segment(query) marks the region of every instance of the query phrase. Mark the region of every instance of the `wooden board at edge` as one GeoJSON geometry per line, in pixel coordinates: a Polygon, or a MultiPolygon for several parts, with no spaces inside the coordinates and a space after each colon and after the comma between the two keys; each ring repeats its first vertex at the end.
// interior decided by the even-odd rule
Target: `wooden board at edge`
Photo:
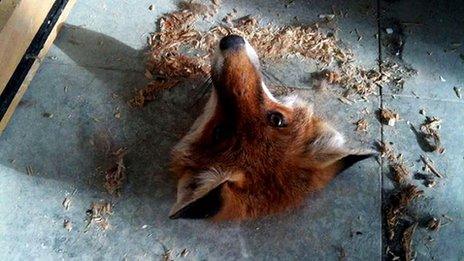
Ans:
{"type": "Polygon", "coordinates": [[[68,16],[72,8],[77,0],[69,0],[62,12],[55,26],[50,33],[44,45],[28,73],[11,103],[2,119],[0,119],[0,134],[4,131],[16,108],[27,89],[39,67],[41,62],[47,53],[49,49],[53,43],[62,26],[64,22],[68,16]]]}
{"type": "MultiPolygon", "coordinates": [[[[20,1],[15,1],[14,9],[10,9],[10,14],[1,16],[7,21],[2,21],[3,26],[0,30],[0,93],[2,93],[7,84],[39,29],[43,23],[55,1],[56,0],[22,0],[20,1]]],[[[1,6],[9,4],[7,2],[2,2],[1,6]]]]}

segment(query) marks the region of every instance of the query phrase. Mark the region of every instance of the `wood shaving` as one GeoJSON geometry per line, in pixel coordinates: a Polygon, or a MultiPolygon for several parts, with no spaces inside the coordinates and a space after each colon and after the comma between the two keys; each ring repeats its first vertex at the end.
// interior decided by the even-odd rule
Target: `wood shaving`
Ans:
{"type": "Polygon", "coordinates": [[[69,210],[69,208],[71,204],[71,198],[67,197],[66,196],[62,203],[62,206],[66,209],[64,210],[69,210]]]}
{"type": "Polygon", "coordinates": [[[441,226],[441,222],[440,219],[438,219],[434,217],[430,219],[427,223],[427,227],[428,229],[433,231],[437,231],[439,230],[441,226]]]}
{"type": "Polygon", "coordinates": [[[453,89],[457,97],[460,99],[462,98],[461,90],[462,89],[456,86],[454,86],[453,89]]]}
{"type": "Polygon", "coordinates": [[[187,249],[183,249],[180,254],[181,257],[184,258],[189,254],[189,250],[187,249]]]}
{"type": "Polygon", "coordinates": [[[111,203],[102,201],[103,202],[93,202],[90,207],[91,208],[86,211],[87,217],[87,227],[88,227],[92,224],[96,224],[100,226],[103,230],[107,230],[110,226],[108,220],[109,215],[113,214],[112,210],[112,206],[111,203]]]}
{"type": "Polygon", "coordinates": [[[352,105],[353,103],[352,101],[344,97],[339,97],[338,99],[343,103],[348,105],[352,105]]]}
{"type": "Polygon", "coordinates": [[[420,156],[420,157],[425,166],[424,169],[425,170],[429,171],[436,175],[437,177],[442,178],[444,177],[444,175],[436,169],[436,168],[432,162],[427,156],[423,155],[420,156]]]}
{"type": "Polygon", "coordinates": [[[358,120],[355,124],[356,124],[356,131],[361,132],[367,132],[368,130],[369,125],[367,120],[363,118],[363,119],[358,120]]]}
{"type": "Polygon", "coordinates": [[[73,226],[72,222],[66,219],[65,219],[63,223],[63,227],[70,232],[72,230],[73,226]]]}
{"type": "Polygon", "coordinates": [[[404,260],[409,261],[413,260],[412,240],[414,234],[418,224],[416,223],[414,223],[405,230],[403,234],[402,242],[402,246],[404,254],[404,260]]]}
{"type": "Polygon", "coordinates": [[[435,151],[441,154],[444,153],[445,149],[441,146],[441,138],[439,132],[439,130],[441,126],[441,121],[439,118],[435,117],[429,117],[427,116],[424,122],[425,123],[422,123],[420,127],[421,135],[422,139],[432,151],[435,151]]]}
{"type": "Polygon", "coordinates": [[[126,152],[124,149],[120,148],[120,149],[113,153],[113,155],[115,158],[115,162],[113,166],[106,171],[105,176],[105,180],[104,187],[110,195],[114,195],[119,194],[127,178],[126,176],[124,162],[124,156],[126,152]]]}
{"type": "Polygon", "coordinates": [[[32,166],[26,166],[26,171],[29,176],[30,176],[34,175],[34,172],[32,166]]]}
{"type": "Polygon", "coordinates": [[[396,113],[390,109],[386,108],[382,108],[380,111],[380,118],[382,122],[383,123],[389,126],[394,126],[399,119],[400,119],[399,114],[396,113]]]}

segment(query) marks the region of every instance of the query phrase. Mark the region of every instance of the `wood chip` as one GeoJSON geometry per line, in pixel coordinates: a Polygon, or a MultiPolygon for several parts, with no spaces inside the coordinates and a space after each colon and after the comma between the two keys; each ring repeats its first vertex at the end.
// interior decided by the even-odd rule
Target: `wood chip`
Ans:
{"type": "Polygon", "coordinates": [[[383,123],[390,126],[394,126],[396,123],[400,118],[399,114],[396,113],[390,109],[386,108],[382,108],[380,111],[380,116],[382,123],[383,123]]]}
{"type": "Polygon", "coordinates": [[[363,119],[358,120],[356,123],[356,131],[361,132],[367,132],[368,130],[369,125],[367,120],[363,118],[363,119]]]}

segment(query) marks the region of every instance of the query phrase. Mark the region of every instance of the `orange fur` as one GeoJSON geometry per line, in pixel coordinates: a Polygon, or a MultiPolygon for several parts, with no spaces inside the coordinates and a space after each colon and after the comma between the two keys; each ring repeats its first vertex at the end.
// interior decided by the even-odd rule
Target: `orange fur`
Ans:
{"type": "Polygon", "coordinates": [[[171,169],[180,179],[178,190],[178,199],[172,214],[181,211],[190,205],[195,208],[192,203],[206,195],[215,188],[220,188],[220,208],[212,217],[217,220],[253,218],[285,210],[298,205],[310,192],[322,188],[344,168],[343,159],[353,153],[345,148],[340,134],[319,118],[313,115],[311,107],[307,104],[298,100],[292,104],[277,102],[263,91],[261,74],[258,66],[252,62],[245,48],[222,51],[222,65],[220,69],[213,70],[212,77],[214,87],[209,115],[200,120],[187,136],[173,149],[172,156],[171,169]],[[269,123],[270,112],[279,112],[285,121],[285,127],[276,127],[269,123]]]}

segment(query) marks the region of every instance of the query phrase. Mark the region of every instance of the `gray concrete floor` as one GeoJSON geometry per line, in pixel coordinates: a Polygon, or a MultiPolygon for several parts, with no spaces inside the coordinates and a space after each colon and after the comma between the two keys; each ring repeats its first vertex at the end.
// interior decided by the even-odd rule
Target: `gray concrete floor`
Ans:
{"type": "MultiPolygon", "coordinates": [[[[168,152],[198,113],[198,109],[190,110],[190,97],[198,91],[191,84],[164,92],[157,101],[142,109],[131,109],[127,104],[135,89],[145,86],[143,52],[147,34],[154,30],[157,17],[176,8],[174,1],[79,0],[69,18],[67,23],[43,63],[7,129],[0,138],[0,260],[49,259],[160,260],[169,249],[171,258],[181,259],[180,254],[185,248],[189,252],[185,259],[322,260],[338,260],[343,253],[350,260],[374,260],[384,258],[382,224],[382,202],[391,186],[385,175],[387,171],[374,159],[365,161],[344,172],[324,190],[313,195],[303,208],[264,219],[239,223],[211,223],[207,221],[168,220],[168,212],[175,199],[175,182],[167,171],[168,152]],[[129,179],[120,197],[111,197],[102,187],[102,171],[108,165],[110,152],[120,147],[128,148],[126,162],[129,179]],[[103,199],[114,203],[114,213],[110,218],[111,228],[105,232],[95,227],[85,230],[85,213],[91,203],[103,199]],[[75,190],[69,210],[65,210],[60,203],[75,190]],[[71,232],[63,229],[63,219],[70,219],[75,226],[71,232]],[[32,167],[34,175],[27,175],[26,166],[32,167]],[[154,4],[156,10],[148,11],[149,4],[154,4]],[[116,112],[121,112],[121,119],[113,117],[116,112]],[[53,117],[44,117],[43,113],[52,113],[53,117]]],[[[464,85],[464,47],[464,6],[456,1],[378,1],[373,0],[355,1],[254,1],[225,1],[222,14],[237,8],[240,15],[259,14],[263,19],[285,25],[297,15],[302,22],[316,21],[318,14],[331,12],[331,6],[349,13],[344,17],[338,18],[339,34],[344,43],[356,53],[358,65],[376,66],[379,58],[383,60],[393,57],[386,46],[380,46],[375,36],[381,30],[381,40],[387,37],[383,30],[398,21],[405,22],[403,60],[418,71],[418,75],[407,81],[402,92],[392,92],[389,86],[383,86],[381,94],[351,106],[340,103],[334,95],[313,93],[307,81],[308,71],[316,71],[315,65],[291,61],[270,66],[270,70],[287,84],[307,87],[306,96],[314,102],[320,114],[325,115],[348,137],[351,144],[371,144],[376,140],[392,141],[395,149],[402,152],[413,171],[420,171],[419,155],[423,154],[407,121],[417,125],[423,121],[420,109],[443,120],[442,137],[446,153],[442,155],[429,154],[446,177],[433,189],[418,185],[426,191],[424,197],[412,206],[411,211],[419,215],[448,216],[454,219],[435,233],[420,227],[413,238],[417,260],[462,260],[464,256],[464,178],[461,173],[464,166],[464,99],[458,99],[452,89],[464,85]],[[403,119],[393,128],[381,126],[373,113],[382,104],[398,111],[403,119]],[[368,107],[369,132],[361,135],[355,133],[353,122],[360,118],[360,110],[368,107]],[[356,28],[364,37],[359,43],[353,30],[356,28]],[[463,44],[452,51],[453,42],[463,44]]]]}

